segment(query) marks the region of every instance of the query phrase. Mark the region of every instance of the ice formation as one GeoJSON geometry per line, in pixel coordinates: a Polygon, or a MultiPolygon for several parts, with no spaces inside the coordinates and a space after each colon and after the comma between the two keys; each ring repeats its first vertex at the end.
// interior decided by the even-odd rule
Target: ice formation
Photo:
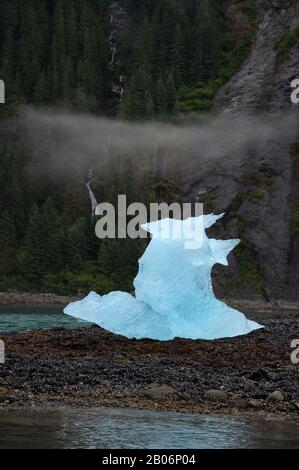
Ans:
{"type": "Polygon", "coordinates": [[[232,337],[245,334],[263,327],[254,321],[250,321],[240,312],[228,306],[214,296],[211,278],[211,271],[214,263],[228,264],[227,257],[230,251],[238,244],[240,240],[223,240],[209,239],[204,231],[224,215],[215,215],[211,214],[187,219],[192,222],[193,231],[177,230],[187,222],[170,219],[164,219],[144,225],[143,228],[152,233],[152,238],[139,263],[139,271],[134,281],[135,296],[125,292],[117,291],[101,296],[93,292],[82,300],[70,304],[64,309],[64,313],[80,319],[95,323],[114,333],[137,339],[148,338],[159,340],[170,340],[176,337],[211,340],[224,337],[232,337]],[[195,233],[202,227],[202,238],[200,248],[192,249],[186,247],[186,240],[191,240],[199,234],[195,233]],[[165,229],[170,230],[165,237],[165,229]]]}

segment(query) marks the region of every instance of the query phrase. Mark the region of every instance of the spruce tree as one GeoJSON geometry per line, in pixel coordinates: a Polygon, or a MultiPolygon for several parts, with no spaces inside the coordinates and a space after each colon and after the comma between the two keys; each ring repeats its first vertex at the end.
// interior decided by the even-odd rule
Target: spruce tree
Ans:
{"type": "Polygon", "coordinates": [[[148,104],[148,100],[151,88],[151,83],[150,78],[142,66],[141,65],[133,75],[128,85],[127,91],[125,96],[122,108],[122,113],[125,117],[133,120],[142,119],[146,116],[146,109],[148,104]]]}
{"type": "Polygon", "coordinates": [[[12,215],[7,211],[3,211],[0,215],[0,276],[4,276],[9,275],[15,272],[17,267],[17,243],[14,222],[12,215]]]}
{"type": "Polygon", "coordinates": [[[46,273],[47,241],[48,237],[47,228],[44,224],[44,218],[36,204],[32,208],[29,219],[27,233],[25,241],[25,254],[23,262],[23,269],[25,277],[35,285],[40,286],[42,283],[43,277],[46,273]]]}
{"type": "Polygon", "coordinates": [[[41,211],[41,217],[43,221],[43,229],[45,246],[44,267],[47,273],[60,271],[65,266],[65,237],[64,228],[58,215],[51,197],[48,198],[41,211]]]}
{"type": "Polygon", "coordinates": [[[164,82],[162,76],[160,76],[156,84],[156,91],[155,95],[156,107],[157,116],[162,119],[166,117],[167,113],[167,107],[166,90],[164,82]]]}
{"type": "Polygon", "coordinates": [[[166,114],[167,116],[171,116],[173,114],[175,106],[176,96],[176,89],[174,80],[172,72],[170,72],[165,83],[165,87],[164,91],[165,95],[165,108],[166,114]]]}
{"type": "Polygon", "coordinates": [[[50,94],[50,88],[48,80],[45,72],[42,72],[36,83],[34,93],[34,103],[38,105],[44,105],[48,103],[49,102],[50,94]]]}
{"type": "Polygon", "coordinates": [[[155,115],[155,107],[153,99],[150,91],[147,91],[145,97],[145,117],[147,120],[151,120],[154,119],[155,115]]]}
{"type": "Polygon", "coordinates": [[[74,70],[72,60],[70,56],[71,55],[68,55],[64,57],[62,74],[62,97],[65,103],[70,103],[72,100],[74,89],[74,70]]]}
{"type": "Polygon", "coordinates": [[[173,45],[171,55],[171,68],[173,72],[173,76],[177,90],[181,86],[186,75],[184,55],[185,55],[184,42],[184,38],[182,29],[180,24],[178,23],[175,28],[173,45]]]}
{"type": "Polygon", "coordinates": [[[217,16],[209,0],[202,0],[199,6],[194,27],[194,43],[192,63],[191,73],[194,81],[207,80],[213,76],[217,67],[218,60],[220,59],[220,49],[219,40],[220,40],[217,27],[217,16]]]}

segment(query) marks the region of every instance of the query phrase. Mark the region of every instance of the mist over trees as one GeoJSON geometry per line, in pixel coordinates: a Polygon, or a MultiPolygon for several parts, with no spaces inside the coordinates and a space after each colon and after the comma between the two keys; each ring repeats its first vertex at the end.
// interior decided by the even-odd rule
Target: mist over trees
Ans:
{"type": "MultiPolygon", "coordinates": [[[[132,280],[137,270],[137,260],[144,248],[146,240],[97,240],[94,233],[94,222],[90,217],[90,204],[85,184],[89,168],[80,175],[68,178],[50,173],[39,180],[29,169],[32,155],[19,129],[20,121],[18,110],[20,105],[41,106],[57,106],[67,110],[117,117],[133,121],[156,120],[169,121],[213,111],[213,97],[216,90],[239,66],[246,56],[250,43],[250,28],[237,40],[223,14],[223,2],[214,0],[125,0],[117,3],[106,0],[2,0],[0,22],[0,77],[6,84],[6,104],[0,106],[0,288],[35,289],[65,292],[94,289],[101,293],[117,288],[130,289],[132,280]],[[112,104],[111,93],[115,72],[109,64],[109,9],[118,5],[125,9],[126,19],[118,40],[117,68],[125,75],[124,95],[117,105],[112,104]]],[[[140,180],[137,169],[128,165],[126,174],[111,166],[110,176],[104,179],[96,174],[92,184],[98,199],[113,202],[119,194],[128,194],[130,201],[173,202],[182,199],[179,178],[160,181],[154,175],[148,174],[140,180]]]]}

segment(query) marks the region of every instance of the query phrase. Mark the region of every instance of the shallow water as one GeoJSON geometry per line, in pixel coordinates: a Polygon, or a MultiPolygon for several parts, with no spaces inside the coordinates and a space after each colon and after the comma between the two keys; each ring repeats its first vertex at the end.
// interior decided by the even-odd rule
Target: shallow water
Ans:
{"type": "MultiPolygon", "coordinates": [[[[299,448],[299,419],[289,418],[262,418],[219,416],[205,416],[201,415],[144,411],[99,409],[73,409],[61,408],[57,410],[0,410],[0,448],[107,448],[111,449],[124,448],[195,448],[199,449],[210,448],[299,448]]],[[[0,307],[0,332],[19,332],[57,327],[74,328],[90,325],[63,314],[61,308],[0,307]]]]}
{"type": "MultiPolygon", "coordinates": [[[[22,307],[0,306],[0,333],[13,332],[21,332],[63,327],[64,328],[76,328],[89,326],[90,323],[63,314],[63,309],[60,307],[22,307]]],[[[283,315],[283,313],[278,311],[273,312],[260,312],[258,313],[246,312],[246,316],[250,319],[258,321],[262,321],[263,318],[273,317],[283,315]]]]}
{"type": "Polygon", "coordinates": [[[0,333],[11,332],[21,332],[63,327],[64,328],[75,328],[89,326],[90,324],[84,321],[79,320],[64,314],[63,313],[62,308],[50,307],[6,307],[0,306],[0,333]]]}
{"type": "Polygon", "coordinates": [[[58,410],[0,410],[0,448],[106,448],[111,449],[158,448],[190,448],[195,449],[216,448],[299,448],[299,421],[291,418],[262,418],[219,416],[207,416],[192,414],[127,410],[105,409],[100,408],[80,410],[62,408],[58,410]]]}

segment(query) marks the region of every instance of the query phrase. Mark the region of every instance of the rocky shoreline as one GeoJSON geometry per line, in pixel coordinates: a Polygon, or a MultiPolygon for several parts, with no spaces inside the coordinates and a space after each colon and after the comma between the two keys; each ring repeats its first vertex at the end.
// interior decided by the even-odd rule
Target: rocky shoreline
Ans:
{"type": "Polygon", "coordinates": [[[20,306],[31,307],[55,307],[64,306],[73,301],[78,300],[84,296],[84,294],[80,295],[73,296],[69,295],[59,295],[52,293],[41,293],[29,292],[9,291],[4,292],[0,292],[0,306],[7,306],[16,307],[20,306]]]}
{"type": "Polygon", "coordinates": [[[129,340],[123,337],[111,334],[95,326],[73,330],[61,329],[15,334],[2,334],[0,339],[5,342],[6,362],[0,365],[0,408],[76,406],[77,407],[92,407],[99,406],[167,410],[183,412],[268,415],[299,415],[299,365],[291,362],[291,341],[299,336],[299,319],[297,315],[262,320],[265,328],[242,337],[213,341],[195,341],[178,339],[168,342],[160,342],[148,340],[129,340]]]}
{"type": "MultiPolygon", "coordinates": [[[[23,306],[30,307],[63,307],[69,303],[80,299],[84,297],[85,293],[79,293],[76,295],[60,295],[53,293],[23,292],[10,290],[5,292],[0,292],[0,306],[4,306],[19,307],[23,306]]],[[[241,310],[251,312],[299,312],[299,302],[292,302],[280,300],[265,302],[262,298],[258,297],[258,298],[249,300],[247,299],[222,299],[232,307],[241,310]]]]}

